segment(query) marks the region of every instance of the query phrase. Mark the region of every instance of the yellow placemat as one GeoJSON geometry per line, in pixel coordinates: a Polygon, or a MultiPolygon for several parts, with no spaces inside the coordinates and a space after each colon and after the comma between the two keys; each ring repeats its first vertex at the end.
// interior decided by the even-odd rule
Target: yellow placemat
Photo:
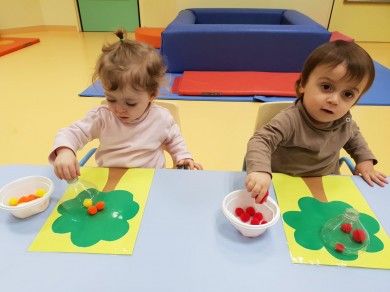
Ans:
{"type": "Polygon", "coordinates": [[[88,214],[87,208],[83,204],[86,197],[83,192],[76,194],[69,186],[66,191],[29,248],[29,251],[50,252],[100,253],[111,254],[132,254],[146,203],[154,174],[154,169],[128,169],[81,168],[80,182],[86,181],[95,184],[100,192],[93,198],[93,205],[102,200],[105,204],[104,209],[93,215],[88,214]]]}
{"type": "Polygon", "coordinates": [[[378,221],[375,215],[351,178],[347,176],[328,176],[320,178],[310,178],[308,182],[301,178],[280,174],[273,174],[273,182],[283,221],[284,228],[291,256],[293,263],[349,266],[386,269],[390,269],[390,239],[378,221]],[[366,251],[355,256],[346,255],[331,248],[325,246],[320,236],[320,231],[324,223],[330,219],[342,214],[345,209],[351,207],[360,212],[359,219],[369,232],[370,242],[366,251]]]}

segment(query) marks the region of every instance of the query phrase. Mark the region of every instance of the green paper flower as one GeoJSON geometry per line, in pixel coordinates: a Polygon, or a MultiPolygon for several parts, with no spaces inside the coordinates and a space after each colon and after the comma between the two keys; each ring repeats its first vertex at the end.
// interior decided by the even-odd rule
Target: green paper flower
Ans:
{"type": "Polygon", "coordinates": [[[139,212],[139,204],[133,200],[133,196],[130,192],[121,190],[116,190],[109,192],[101,192],[91,199],[94,205],[101,200],[106,204],[103,210],[99,211],[95,215],[91,215],[87,212],[87,208],[83,204],[84,200],[89,198],[88,193],[84,191],[79,194],[74,198],[64,202],[58,206],[57,211],[62,215],[56,219],[52,226],[53,232],[62,234],[71,233],[71,240],[73,244],[79,247],[88,247],[97,243],[101,240],[108,241],[114,241],[124,236],[130,228],[129,221],[139,212]]]}
{"type": "MultiPolygon", "coordinates": [[[[350,261],[357,259],[359,255],[338,253],[333,247],[325,246],[320,237],[320,232],[324,224],[329,220],[344,213],[347,208],[352,208],[349,204],[339,201],[325,202],[321,202],[314,198],[308,197],[299,199],[298,204],[301,211],[290,211],[283,214],[283,221],[295,230],[294,237],[299,245],[307,249],[314,250],[319,250],[324,247],[333,256],[341,260],[350,261]]],[[[370,237],[370,243],[366,251],[367,252],[380,252],[384,247],[383,243],[375,234],[379,231],[380,227],[379,223],[372,217],[361,212],[359,218],[360,221],[367,231],[370,237]]]]}

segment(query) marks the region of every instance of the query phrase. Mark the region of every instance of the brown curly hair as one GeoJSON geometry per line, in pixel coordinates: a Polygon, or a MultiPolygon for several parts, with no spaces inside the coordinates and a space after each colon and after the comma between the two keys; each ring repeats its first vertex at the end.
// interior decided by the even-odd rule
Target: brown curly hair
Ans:
{"type": "Polygon", "coordinates": [[[111,44],[107,43],[102,48],[102,52],[97,61],[94,73],[92,78],[93,82],[100,80],[104,89],[110,91],[114,91],[118,89],[123,89],[129,87],[138,92],[146,91],[151,95],[157,95],[161,83],[164,77],[166,70],[162,58],[154,48],[145,43],[127,39],[127,32],[121,28],[116,30],[115,34],[120,40],[111,44]]]}

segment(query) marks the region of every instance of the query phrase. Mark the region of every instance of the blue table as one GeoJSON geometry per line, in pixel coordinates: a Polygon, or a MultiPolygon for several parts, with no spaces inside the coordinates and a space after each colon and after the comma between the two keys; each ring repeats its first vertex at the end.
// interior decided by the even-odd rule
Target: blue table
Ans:
{"type": "MultiPolygon", "coordinates": [[[[222,201],[225,195],[234,190],[244,188],[245,173],[239,172],[160,170],[156,171],[135,247],[133,255],[129,256],[96,254],[54,253],[28,252],[28,248],[57,203],[66,188],[66,183],[56,179],[50,166],[9,165],[0,167],[0,186],[18,178],[29,175],[44,175],[55,181],[55,188],[48,210],[27,219],[16,219],[8,211],[0,210],[0,291],[57,291],[154,291],[184,292],[197,291],[269,291],[390,291],[389,270],[385,270],[292,264],[281,220],[260,237],[251,239],[241,236],[225,218],[221,210],[222,201]]],[[[390,229],[390,187],[382,188],[378,187],[370,188],[358,177],[353,178],[388,233],[390,229]]],[[[274,197],[273,189],[269,195],[274,197]]]]}

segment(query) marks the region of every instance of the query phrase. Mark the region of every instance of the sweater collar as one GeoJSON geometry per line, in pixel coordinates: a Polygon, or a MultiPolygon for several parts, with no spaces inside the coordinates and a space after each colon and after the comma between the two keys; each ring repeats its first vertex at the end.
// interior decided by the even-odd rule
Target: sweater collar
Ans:
{"type": "Polygon", "coordinates": [[[308,126],[314,129],[328,131],[336,129],[342,126],[351,121],[352,116],[349,111],[342,117],[332,122],[330,122],[322,126],[319,126],[314,123],[313,120],[308,113],[303,104],[302,98],[300,98],[295,101],[295,105],[296,105],[301,115],[308,126]]]}

